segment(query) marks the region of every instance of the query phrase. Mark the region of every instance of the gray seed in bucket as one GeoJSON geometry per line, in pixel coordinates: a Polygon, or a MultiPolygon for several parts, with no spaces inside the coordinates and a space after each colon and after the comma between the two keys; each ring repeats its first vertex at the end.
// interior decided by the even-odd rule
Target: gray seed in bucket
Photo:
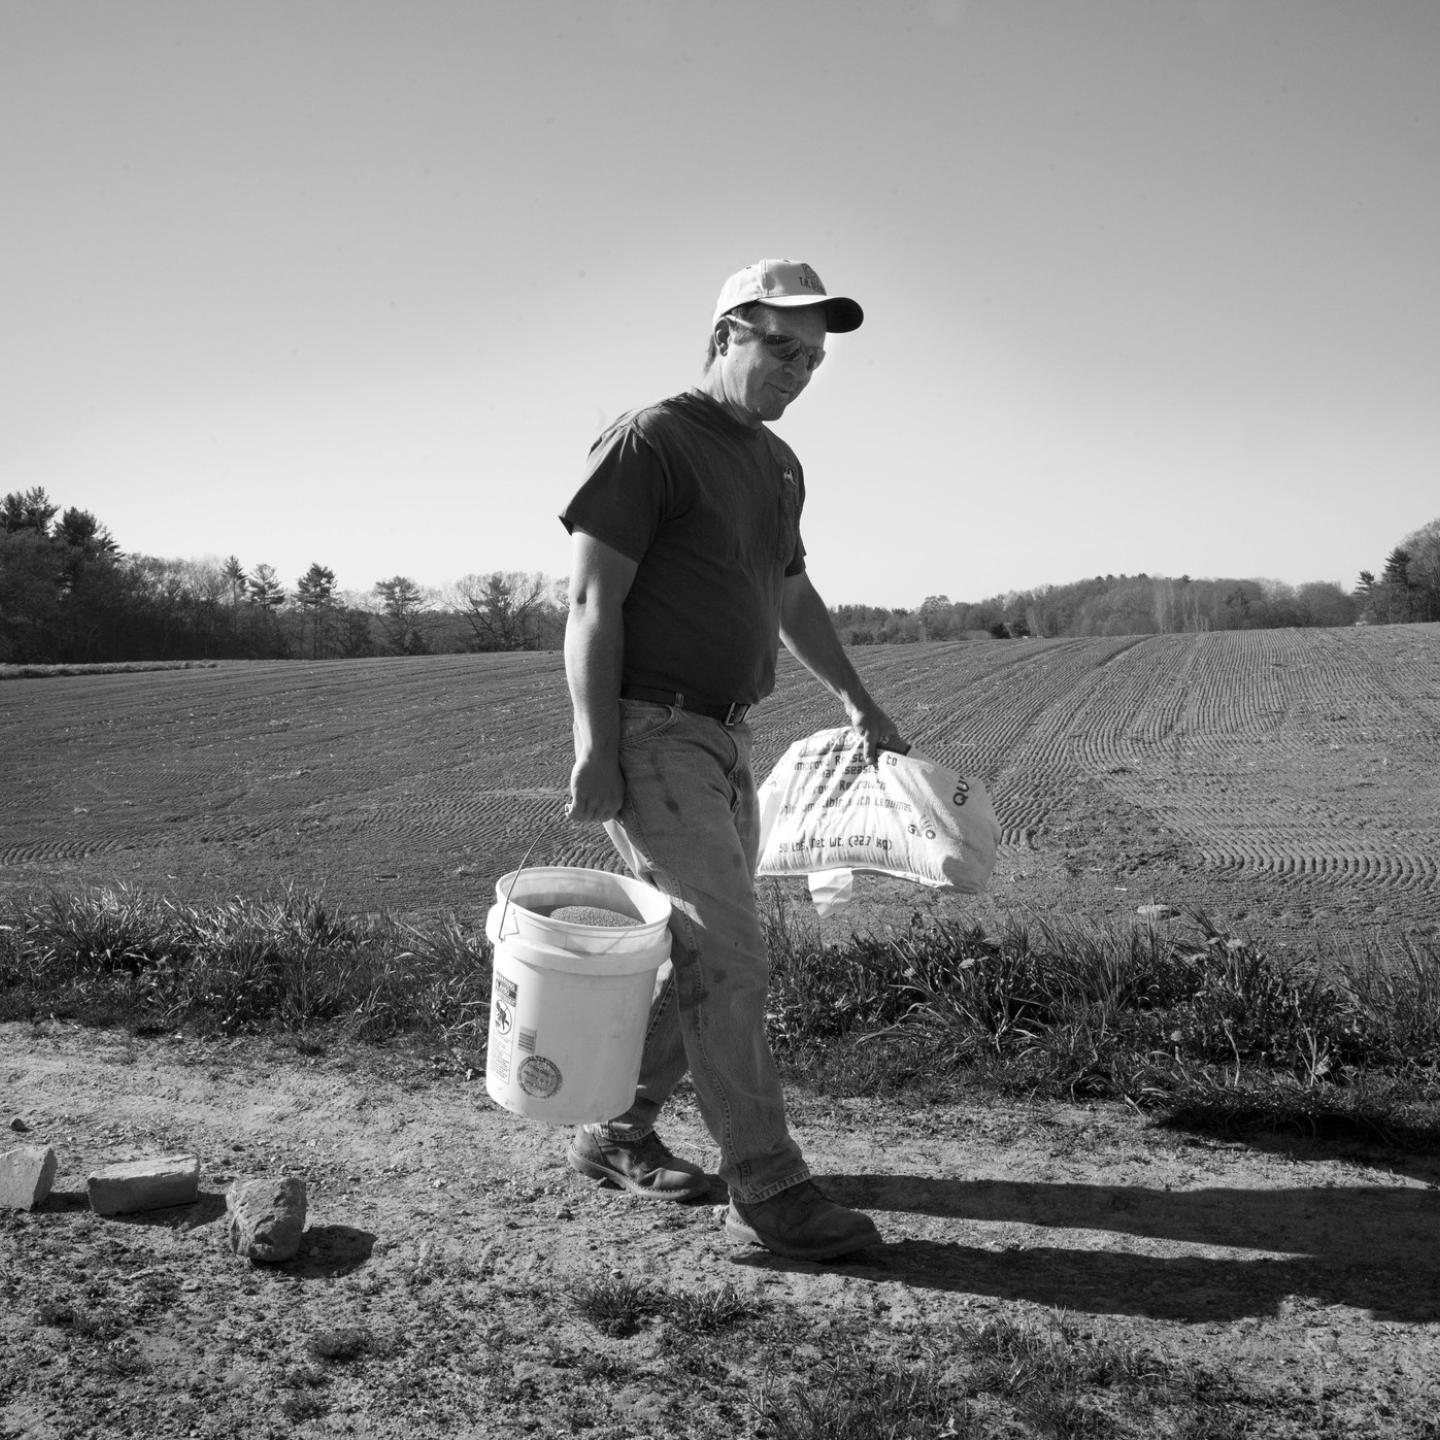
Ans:
{"type": "Polygon", "coordinates": [[[628,914],[607,909],[587,906],[561,906],[551,911],[551,918],[572,923],[609,928],[633,928],[643,923],[638,919],[628,914]]]}

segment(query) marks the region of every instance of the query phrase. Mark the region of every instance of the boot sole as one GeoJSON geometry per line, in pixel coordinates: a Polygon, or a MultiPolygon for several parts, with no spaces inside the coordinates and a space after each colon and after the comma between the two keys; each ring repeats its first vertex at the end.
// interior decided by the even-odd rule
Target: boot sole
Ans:
{"type": "Polygon", "coordinates": [[[868,1233],[821,1245],[806,1247],[791,1245],[779,1240],[768,1240],[733,1214],[729,1214],[726,1219],[725,1228],[727,1236],[734,1240],[757,1245],[785,1258],[801,1260],[824,1260],[857,1253],[884,1243],[878,1231],[873,1229],[868,1233]]]}

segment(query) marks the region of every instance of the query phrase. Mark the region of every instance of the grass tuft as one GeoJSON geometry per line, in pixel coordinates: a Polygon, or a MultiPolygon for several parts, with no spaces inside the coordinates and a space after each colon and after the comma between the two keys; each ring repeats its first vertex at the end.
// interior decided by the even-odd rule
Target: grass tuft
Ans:
{"type": "Polygon", "coordinates": [[[340,1327],[320,1331],[310,1337],[306,1348],[310,1357],[316,1361],[325,1364],[345,1364],[353,1362],[373,1353],[376,1348],[375,1341],[368,1331],[359,1327],[340,1327]]]}
{"type": "Polygon", "coordinates": [[[570,1298],[578,1313],[603,1334],[618,1338],[631,1336],[652,1320],[661,1320],[682,1336],[713,1335],[759,1314],[762,1306],[730,1283],[706,1292],[671,1291],[653,1284],[614,1274],[579,1280],[569,1287],[570,1298]]]}
{"type": "Polygon", "coordinates": [[[924,1437],[981,1435],[970,1423],[969,1407],[941,1369],[930,1363],[908,1364],[901,1360],[870,1355],[858,1344],[850,1345],[800,1382],[763,1378],[751,1403],[763,1427],[759,1433],[781,1440],[920,1440],[924,1437]]]}
{"type": "Polygon", "coordinates": [[[775,1440],[952,1440],[997,1440],[1001,1437],[1091,1437],[1095,1440],[1150,1440],[1160,1435],[1216,1440],[1252,1433],[1241,1417],[1252,1398],[1233,1377],[1194,1370],[1148,1351],[1098,1340],[1063,1318],[1036,1318],[1020,1322],[998,1319],[979,1325],[960,1324],[921,1328],[902,1344],[875,1345],[876,1336],[851,1335],[817,1365],[799,1376],[761,1378],[752,1391],[751,1405],[759,1420],[757,1433],[775,1440]]]}

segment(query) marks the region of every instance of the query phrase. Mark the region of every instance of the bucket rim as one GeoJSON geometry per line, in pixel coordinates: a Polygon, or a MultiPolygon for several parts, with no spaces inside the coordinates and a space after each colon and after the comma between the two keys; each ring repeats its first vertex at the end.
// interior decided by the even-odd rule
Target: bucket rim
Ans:
{"type": "MultiPolygon", "coordinates": [[[[652,935],[668,926],[673,908],[669,897],[656,887],[618,872],[601,870],[592,867],[558,866],[523,867],[500,876],[495,885],[496,900],[507,910],[515,909],[546,928],[578,936],[593,936],[604,934],[652,935]],[[543,915],[525,906],[526,893],[551,892],[564,886],[565,879],[583,877],[592,890],[597,886],[619,891],[639,925],[622,927],[595,925],[543,915]]],[[[565,903],[577,905],[595,905],[600,896],[590,893],[567,898],[565,903]]],[[[618,910],[625,907],[609,906],[618,910]]]]}

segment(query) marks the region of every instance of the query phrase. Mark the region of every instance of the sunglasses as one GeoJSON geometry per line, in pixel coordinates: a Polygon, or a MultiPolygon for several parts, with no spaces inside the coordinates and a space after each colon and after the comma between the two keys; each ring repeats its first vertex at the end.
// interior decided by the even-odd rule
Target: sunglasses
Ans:
{"type": "Polygon", "coordinates": [[[806,372],[814,372],[826,357],[823,348],[807,346],[795,337],[783,334],[764,331],[750,321],[733,314],[727,314],[726,319],[735,324],[744,326],[755,333],[771,356],[781,363],[789,364],[804,357],[806,372]]]}

